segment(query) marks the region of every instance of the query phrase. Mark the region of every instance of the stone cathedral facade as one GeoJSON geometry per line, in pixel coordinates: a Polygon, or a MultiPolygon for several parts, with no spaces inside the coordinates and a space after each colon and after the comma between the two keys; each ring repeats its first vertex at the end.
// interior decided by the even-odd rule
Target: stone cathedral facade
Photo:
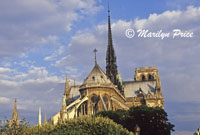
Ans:
{"type": "Polygon", "coordinates": [[[97,62],[95,56],[95,61],[94,66],[89,75],[85,79],[81,85],[75,85],[71,86],[69,82],[69,78],[66,77],[65,91],[63,97],[62,106],[59,112],[48,120],[49,123],[56,124],[60,119],[63,120],[78,117],[84,115],[90,115],[94,114],[99,111],[115,110],[120,109],[128,109],[132,106],[146,105],[152,107],[156,107],[156,106],[160,107],[164,109],[164,99],[162,93],[160,77],[158,71],[155,67],[150,67],[136,68],[135,73],[133,80],[127,81],[123,81],[118,71],[116,61],[116,57],[112,40],[111,24],[110,19],[110,12],[108,9],[108,43],[106,57],[106,71],[104,72],[97,62]]]}

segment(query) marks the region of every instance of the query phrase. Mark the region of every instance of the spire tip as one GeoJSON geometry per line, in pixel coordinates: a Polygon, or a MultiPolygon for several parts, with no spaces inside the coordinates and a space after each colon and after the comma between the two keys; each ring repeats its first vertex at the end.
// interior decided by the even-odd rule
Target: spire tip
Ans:
{"type": "Polygon", "coordinates": [[[92,51],[95,53],[95,65],[97,63],[96,56],[96,54],[98,50],[96,48],[92,51]]]}

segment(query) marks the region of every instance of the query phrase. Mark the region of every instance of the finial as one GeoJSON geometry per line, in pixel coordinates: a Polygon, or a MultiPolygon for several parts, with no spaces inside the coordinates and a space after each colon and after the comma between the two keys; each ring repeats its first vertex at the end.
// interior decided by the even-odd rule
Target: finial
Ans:
{"type": "Polygon", "coordinates": [[[97,63],[96,58],[96,54],[98,50],[96,48],[92,51],[95,53],[95,63],[97,63]]]}

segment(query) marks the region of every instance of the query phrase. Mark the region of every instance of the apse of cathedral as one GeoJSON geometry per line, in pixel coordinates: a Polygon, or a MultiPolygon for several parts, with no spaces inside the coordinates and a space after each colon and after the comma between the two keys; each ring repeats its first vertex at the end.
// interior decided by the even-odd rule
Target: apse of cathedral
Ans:
{"type": "Polygon", "coordinates": [[[110,10],[108,10],[108,42],[106,56],[106,71],[103,71],[101,67],[98,64],[96,60],[96,49],[94,50],[95,54],[95,59],[94,66],[90,73],[85,79],[81,85],[77,85],[74,83],[71,87],[68,76],[66,78],[65,89],[63,97],[62,106],[59,112],[48,120],[50,123],[55,124],[59,121],[59,119],[63,120],[78,117],[84,115],[91,115],[96,113],[100,111],[104,111],[122,109],[128,110],[130,106],[135,106],[146,105],[152,107],[156,107],[156,106],[160,107],[164,109],[164,99],[162,95],[162,92],[160,78],[158,71],[155,67],[148,67],[136,68],[135,73],[133,80],[129,81],[123,81],[117,68],[116,60],[117,60],[113,44],[110,17],[110,10]]]}

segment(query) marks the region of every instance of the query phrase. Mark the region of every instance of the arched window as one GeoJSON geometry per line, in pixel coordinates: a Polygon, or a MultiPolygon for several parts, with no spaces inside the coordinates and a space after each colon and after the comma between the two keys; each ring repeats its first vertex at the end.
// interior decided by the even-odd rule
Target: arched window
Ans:
{"type": "Polygon", "coordinates": [[[98,110],[98,105],[99,97],[95,94],[93,94],[91,98],[92,108],[92,114],[95,114],[98,110]]]}
{"type": "Polygon", "coordinates": [[[109,105],[108,96],[106,93],[103,97],[103,100],[105,104],[107,109],[109,109],[109,105]]]}
{"type": "Polygon", "coordinates": [[[145,81],[146,80],[145,75],[142,75],[142,81],[145,81]]]}
{"type": "Polygon", "coordinates": [[[149,73],[148,79],[150,80],[154,80],[154,76],[150,74],[149,73]]]}
{"type": "Polygon", "coordinates": [[[91,100],[94,104],[95,103],[98,101],[98,98],[96,94],[93,94],[91,98],[91,100]]]}

